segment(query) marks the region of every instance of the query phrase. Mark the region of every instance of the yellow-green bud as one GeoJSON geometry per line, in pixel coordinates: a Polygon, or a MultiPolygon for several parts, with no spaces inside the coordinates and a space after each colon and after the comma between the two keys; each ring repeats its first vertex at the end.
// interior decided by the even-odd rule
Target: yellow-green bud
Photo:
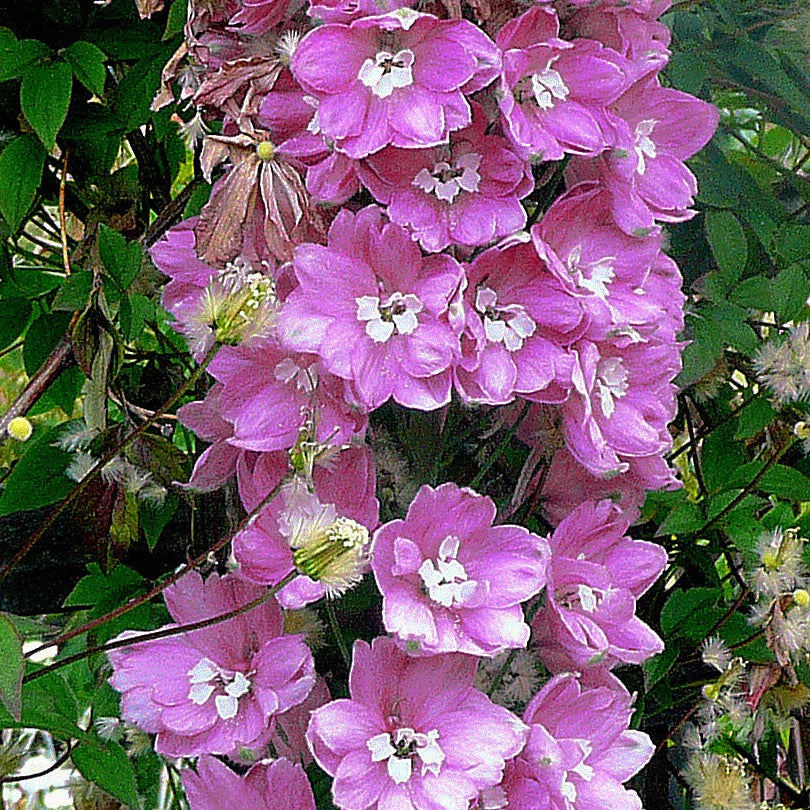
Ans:
{"type": "Polygon", "coordinates": [[[769,549],[763,553],[761,558],[763,566],[769,569],[773,570],[779,567],[779,556],[777,550],[769,549]]]}
{"type": "Polygon", "coordinates": [[[262,141],[256,145],[256,151],[259,158],[265,161],[269,161],[273,159],[275,155],[275,145],[269,141],[262,141]]]}
{"type": "Polygon", "coordinates": [[[810,594],[805,588],[798,588],[793,593],[793,599],[796,605],[802,608],[806,608],[810,603],[810,594]]]}
{"type": "Polygon", "coordinates": [[[10,436],[21,442],[27,441],[31,436],[33,431],[33,427],[30,421],[24,417],[16,417],[11,419],[7,427],[7,431],[10,436]]]}

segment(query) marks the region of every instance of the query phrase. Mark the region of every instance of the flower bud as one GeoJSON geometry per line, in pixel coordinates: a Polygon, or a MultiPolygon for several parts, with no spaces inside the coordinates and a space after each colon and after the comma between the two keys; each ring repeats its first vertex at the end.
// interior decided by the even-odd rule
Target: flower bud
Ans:
{"type": "Polygon", "coordinates": [[[31,436],[33,432],[33,427],[31,423],[27,418],[21,416],[11,419],[7,427],[8,434],[15,439],[22,442],[27,441],[31,436]]]}
{"type": "Polygon", "coordinates": [[[795,604],[802,608],[806,608],[810,603],[810,594],[805,588],[798,588],[792,594],[795,604]]]}

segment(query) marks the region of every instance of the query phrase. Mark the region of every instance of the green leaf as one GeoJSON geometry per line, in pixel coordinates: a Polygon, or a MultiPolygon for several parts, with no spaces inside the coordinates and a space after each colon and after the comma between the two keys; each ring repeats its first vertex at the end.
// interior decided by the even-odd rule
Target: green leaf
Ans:
{"type": "Polygon", "coordinates": [[[775,416],[775,412],[768,399],[761,397],[756,397],[743,407],[738,416],[737,428],[734,434],[734,439],[748,439],[758,434],[767,427],[775,416]]]}
{"type": "Polygon", "coordinates": [[[140,333],[146,320],[153,316],[155,311],[155,303],[145,295],[138,293],[122,298],[119,315],[122,331],[126,340],[134,340],[140,333]]]}
{"type": "Polygon", "coordinates": [[[732,289],[730,297],[731,301],[741,306],[760,311],[767,311],[772,309],[771,298],[771,281],[763,276],[755,276],[740,283],[732,289]]]}
{"type": "Polygon", "coordinates": [[[70,66],[66,62],[56,61],[45,64],[32,66],[23,77],[20,93],[20,101],[24,115],[48,150],[54,149],[57,135],[66,118],[71,96],[73,76],[70,66]]]}
{"type": "Polygon", "coordinates": [[[764,492],[795,501],[810,501],[810,478],[797,469],[779,464],[777,464],[767,471],[759,483],[758,488],[764,492]]]}
{"type": "Polygon", "coordinates": [[[170,8],[165,29],[162,38],[164,42],[183,32],[187,16],[187,0],[174,0],[170,8]]]}
{"type": "Polygon", "coordinates": [[[722,591],[717,588],[698,587],[687,590],[675,590],[662,609],[660,620],[662,632],[665,636],[680,635],[692,640],[702,638],[704,632],[710,628],[715,622],[714,609],[722,595],[722,591]]]}
{"type": "Polygon", "coordinates": [[[662,652],[649,659],[644,663],[645,681],[648,690],[664,677],[671,669],[677,660],[680,653],[680,645],[675,642],[670,642],[662,652]]]}
{"type": "Polygon", "coordinates": [[[26,328],[30,319],[32,308],[31,302],[23,298],[11,298],[0,301],[0,350],[4,349],[13,343],[26,328]]]}
{"type": "MultiPolygon", "coordinates": [[[[0,728],[34,728],[46,730],[57,737],[68,739],[82,739],[87,735],[77,726],[78,714],[76,700],[65,680],[59,672],[50,672],[22,686],[22,710],[19,722],[0,705],[0,728]]],[[[28,665],[32,671],[42,669],[39,665],[28,665]]]]}
{"type": "Polygon", "coordinates": [[[71,460],[71,453],[52,445],[66,428],[66,423],[46,432],[34,441],[14,467],[6,482],[5,488],[0,497],[0,515],[6,515],[14,512],[34,509],[54,503],[66,496],[75,484],[63,474],[71,460]]]}
{"type": "Polygon", "coordinates": [[[37,138],[29,134],[24,134],[14,139],[0,154],[0,212],[8,224],[11,231],[16,232],[34,201],[41,178],[46,157],[46,152],[37,138]]]}
{"type": "Polygon", "coordinates": [[[136,241],[129,242],[119,233],[105,225],[101,225],[98,240],[100,256],[108,272],[122,290],[127,289],[137,275],[141,268],[142,256],[141,248],[136,241]]]}
{"type": "Polygon", "coordinates": [[[684,534],[694,532],[703,526],[706,522],[698,505],[689,501],[684,501],[673,509],[659,528],[656,533],[657,535],[684,534]]]}
{"type": "Polygon", "coordinates": [[[176,496],[170,494],[159,506],[149,502],[142,503],[140,509],[140,521],[149,550],[154,549],[165,527],[171,520],[177,510],[179,502],[176,496]]]}
{"type": "Polygon", "coordinates": [[[725,277],[734,280],[738,279],[745,267],[747,260],[747,239],[741,223],[731,211],[722,210],[706,212],[706,230],[708,239],[719,268],[725,277]]]}
{"type": "Polygon", "coordinates": [[[0,613],[0,660],[2,664],[0,668],[0,701],[14,718],[19,721],[21,717],[22,705],[22,681],[24,669],[24,661],[22,649],[22,639],[15,626],[5,614],[0,613]]]}
{"type": "Polygon", "coordinates": [[[106,76],[106,70],[105,66],[106,56],[97,46],[85,41],[76,41],[64,51],[64,55],[71,66],[76,77],[90,92],[99,97],[103,95],[106,76]]]}
{"type": "Polygon", "coordinates": [[[792,263],[803,259],[810,258],[810,225],[802,225],[791,224],[780,227],[774,235],[773,244],[773,251],[786,263],[792,263]]]}
{"type": "Polygon", "coordinates": [[[0,44],[0,83],[17,77],[26,71],[31,65],[40,60],[51,52],[50,48],[39,40],[29,39],[18,41],[8,29],[3,29],[4,35],[0,44]]]}
{"type": "Polygon", "coordinates": [[[73,762],[85,778],[91,781],[126,805],[137,810],[139,802],[134,768],[122,746],[113,741],[89,740],[78,745],[71,754],[73,762]]]}
{"type": "Polygon", "coordinates": [[[52,309],[69,311],[82,310],[87,306],[93,284],[93,273],[88,271],[74,271],[70,276],[66,278],[52,304],[52,309]]]}
{"type": "Polygon", "coordinates": [[[807,275],[800,265],[794,264],[779,273],[772,283],[772,304],[778,322],[783,323],[790,320],[794,320],[801,314],[805,307],[807,299],[810,294],[810,284],[807,275]]]}
{"type": "Polygon", "coordinates": [[[43,313],[35,319],[28,330],[23,348],[23,356],[25,371],[30,376],[36,373],[65,334],[70,320],[70,314],[62,312],[51,313],[43,313]]]}

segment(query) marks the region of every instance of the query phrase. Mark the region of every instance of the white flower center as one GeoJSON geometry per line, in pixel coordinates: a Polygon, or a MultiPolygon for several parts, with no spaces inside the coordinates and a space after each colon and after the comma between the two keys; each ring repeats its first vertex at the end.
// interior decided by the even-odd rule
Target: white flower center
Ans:
{"type": "Polygon", "coordinates": [[[605,417],[610,419],[615,409],[615,400],[620,399],[627,394],[628,386],[628,372],[624,367],[620,358],[608,357],[600,360],[597,366],[596,380],[595,384],[600,396],[601,408],[605,417]]]}
{"type": "Polygon", "coordinates": [[[429,559],[424,560],[418,571],[430,599],[447,608],[462,605],[471,598],[477,587],[477,581],[469,579],[463,564],[457,560],[459,545],[458,538],[450,535],[445,538],[440,545],[436,562],[429,559]]]}
{"type": "Polygon", "coordinates": [[[571,251],[567,260],[567,267],[576,285],[589,291],[604,301],[608,295],[608,286],[615,278],[614,262],[616,257],[606,256],[588,263],[582,263],[582,245],[577,245],[571,251]]]}
{"type": "Polygon", "coordinates": [[[560,73],[551,67],[560,57],[553,57],[543,70],[531,76],[531,85],[535,101],[540,109],[545,110],[552,109],[557,101],[565,101],[570,93],[569,89],[564,82],[560,73]]]}
{"type": "MultiPolygon", "coordinates": [[[[589,782],[593,779],[594,773],[593,767],[586,764],[586,760],[593,750],[591,743],[585,739],[571,740],[581,749],[582,757],[574,767],[562,771],[561,779],[558,790],[566,801],[566,810],[573,810],[577,797],[576,785],[569,778],[569,774],[575,774],[585,782],[589,782]]],[[[542,758],[538,764],[543,767],[560,766],[560,755],[555,753],[542,758]]]]}
{"type": "Polygon", "coordinates": [[[306,368],[301,368],[290,358],[285,358],[275,366],[274,372],[274,376],[277,381],[287,384],[294,384],[297,389],[306,393],[311,393],[315,390],[318,380],[317,368],[313,365],[306,368]]]}
{"type": "Polygon", "coordinates": [[[638,161],[636,170],[639,175],[643,175],[646,171],[646,158],[654,159],[657,155],[656,145],[650,137],[654,128],[658,121],[654,119],[646,119],[641,121],[636,125],[635,132],[634,151],[637,153],[638,161]]]}
{"type": "Polygon", "coordinates": [[[452,203],[460,191],[477,192],[481,178],[478,172],[482,157],[476,153],[467,153],[457,158],[452,166],[448,163],[443,161],[435,163],[432,172],[423,167],[411,183],[429,194],[433,193],[440,200],[452,203]]]}
{"type": "Polygon", "coordinates": [[[439,733],[435,728],[424,734],[409,728],[399,728],[392,735],[384,732],[367,740],[366,745],[371,752],[372,762],[387,761],[387,772],[395,783],[402,784],[409,780],[413,771],[413,757],[417,756],[421,762],[421,773],[423,777],[427,771],[438,777],[445,755],[438,743],[439,733]]]}
{"type": "Polygon", "coordinates": [[[408,49],[403,49],[394,54],[388,51],[379,51],[373,59],[366,59],[359,72],[358,77],[363,84],[371,89],[372,93],[381,98],[387,98],[392,94],[395,88],[407,87],[413,84],[412,66],[414,61],[414,53],[408,49]]]}
{"type": "Polygon", "coordinates": [[[475,308],[483,317],[485,333],[488,340],[494,343],[503,343],[508,351],[513,352],[522,348],[524,340],[534,334],[537,325],[523,306],[518,304],[513,304],[497,307],[497,295],[495,291],[489,288],[479,288],[476,293],[475,308]]]}
{"type": "Polygon", "coordinates": [[[366,322],[365,331],[375,342],[384,343],[395,333],[409,335],[415,331],[418,325],[417,314],[423,310],[424,306],[416,295],[394,292],[383,302],[378,296],[364,296],[356,298],[357,308],[356,316],[358,321],[366,322]]]}
{"type": "Polygon", "coordinates": [[[191,685],[187,696],[195,705],[205,705],[213,695],[217,713],[220,718],[225,720],[231,719],[237,715],[239,706],[239,699],[250,691],[251,681],[241,672],[235,672],[222,669],[213,662],[206,658],[202,658],[194,668],[187,673],[191,685]]]}
{"type": "Polygon", "coordinates": [[[574,609],[578,608],[587,614],[591,614],[595,612],[603,598],[603,593],[586,584],[579,583],[574,589],[568,588],[554,595],[559,604],[568,609],[574,609]]]}

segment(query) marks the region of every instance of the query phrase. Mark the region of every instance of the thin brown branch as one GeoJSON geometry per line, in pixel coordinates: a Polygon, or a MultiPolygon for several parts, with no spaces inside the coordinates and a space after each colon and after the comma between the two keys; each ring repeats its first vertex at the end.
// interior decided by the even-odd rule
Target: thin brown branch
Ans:
{"type": "Polygon", "coordinates": [[[66,209],[65,200],[67,169],[70,149],[66,148],[63,161],[59,189],[59,208],[60,230],[63,262],[65,273],[68,277],[71,273],[71,269],[67,237],[66,224],[66,209]]]}

